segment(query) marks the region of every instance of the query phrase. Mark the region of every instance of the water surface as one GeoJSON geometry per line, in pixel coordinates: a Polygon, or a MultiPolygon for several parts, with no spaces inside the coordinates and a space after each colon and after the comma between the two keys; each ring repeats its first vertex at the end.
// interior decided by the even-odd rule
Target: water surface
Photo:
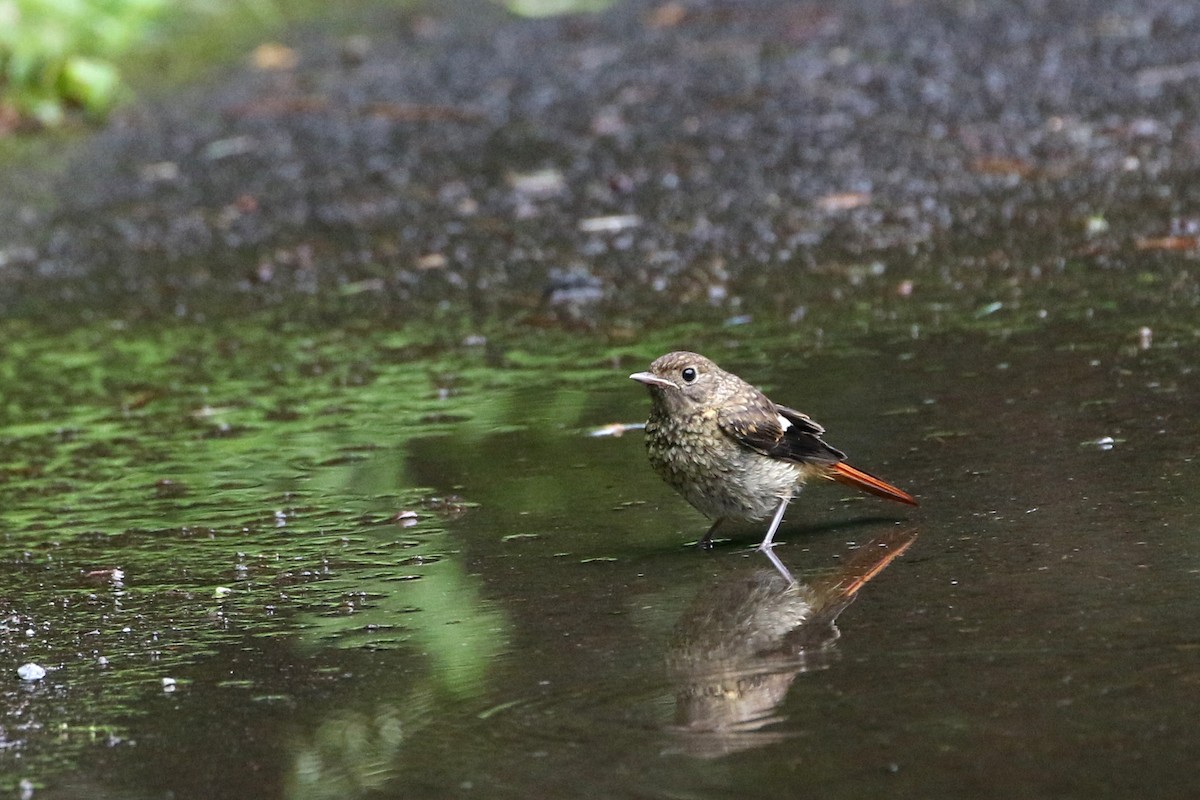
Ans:
{"type": "Polygon", "coordinates": [[[6,338],[0,528],[5,576],[3,781],[43,797],[727,797],[753,787],[754,796],[1086,796],[1190,796],[1195,792],[1193,702],[1197,684],[1195,455],[1196,335],[1179,325],[1144,345],[1123,326],[1049,323],[1037,329],[835,338],[814,350],[810,330],[760,332],[753,325],[687,342],[821,421],[854,462],[916,493],[923,505],[914,511],[823,486],[809,488],[784,521],[777,555],[803,586],[790,590],[755,546],[759,526],[731,526],[711,553],[693,547],[708,524],[656,478],[644,460],[639,434],[589,436],[598,426],[644,418],[645,391],[625,378],[669,343],[625,347],[562,338],[537,359],[515,341],[463,344],[376,329],[329,332],[255,319],[216,334],[192,324],[86,327],[58,334],[13,326],[6,338]],[[41,682],[18,681],[15,667],[31,661],[50,670],[41,682]],[[871,573],[852,599],[836,591],[871,573]]]}

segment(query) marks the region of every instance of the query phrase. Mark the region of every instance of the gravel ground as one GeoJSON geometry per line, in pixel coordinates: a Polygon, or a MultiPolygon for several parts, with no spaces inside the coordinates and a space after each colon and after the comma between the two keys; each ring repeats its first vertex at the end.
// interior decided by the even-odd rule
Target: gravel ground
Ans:
{"type": "Polygon", "coordinates": [[[1200,305],[1194,261],[1200,224],[1200,5],[1190,0],[957,2],[847,0],[826,2],[623,2],[602,14],[528,20],[481,2],[429,3],[413,11],[371,7],[331,28],[315,23],[280,36],[298,60],[295,66],[235,64],[207,82],[139,103],[78,145],[49,199],[16,191],[0,204],[0,312],[9,317],[91,309],[114,315],[211,315],[297,302],[332,308],[342,301],[393,315],[456,312],[479,318],[516,313],[556,323],[586,325],[690,317],[701,309],[796,318],[810,306],[912,296],[968,310],[991,298],[1087,295],[1088,274],[1153,287],[1164,303],[1200,305]]]}

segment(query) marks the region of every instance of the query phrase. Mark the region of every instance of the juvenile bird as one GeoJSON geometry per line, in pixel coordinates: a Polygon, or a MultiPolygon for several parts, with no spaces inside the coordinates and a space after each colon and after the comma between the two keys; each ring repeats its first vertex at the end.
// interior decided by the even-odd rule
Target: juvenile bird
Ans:
{"type": "Polygon", "coordinates": [[[726,519],[758,520],[774,514],[760,549],[768,550],[790,500],[809,478],[820,477],[846,484],[883,498],[916,506],[913,496],[844,462],[846,454],[822,441],[823,428],[806,415],[771,401],[761,391],[697,353],[678,351],[658,357],[645,372],[634,373],[629,377],[648,386],[653,405],[644,434],[650,463],[660,476],[693,506],[714,521],[699,544],[710,548],[713,534],[726,519]]]}

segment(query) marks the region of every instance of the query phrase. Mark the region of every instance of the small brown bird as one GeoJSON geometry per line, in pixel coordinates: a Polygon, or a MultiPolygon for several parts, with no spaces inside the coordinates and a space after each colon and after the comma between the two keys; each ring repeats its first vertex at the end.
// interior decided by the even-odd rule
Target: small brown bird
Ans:
{"type": "Polygon", "coordinates": [[[823,428],[804,414],[771,401],[761,391],[697,353],[678,351],[658,357],[647,371],[631,374],[630,378],[648,386],[653,404],[644,435],[650,463],[662,478],[698,510],[715,521],[699,544],[710,548],[713,534],[725,519],[757,520],[774,515],[759,549],[768,550],[790,500],[807,480],[814,477],[830,479],[896,502],[918,505],[911,495],[844,462],[846,455],[822,440],[823,428]]]}

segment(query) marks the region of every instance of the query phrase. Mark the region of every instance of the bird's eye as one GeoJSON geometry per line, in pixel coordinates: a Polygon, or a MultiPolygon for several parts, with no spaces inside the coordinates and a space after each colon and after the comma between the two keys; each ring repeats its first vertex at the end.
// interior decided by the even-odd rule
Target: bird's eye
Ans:
{"type": "Polygon", "coordinates": [[[697,370],[693,367],[688,366],[681,371],[681,376],[685,383],[692,383],[697,379],[698,375],[697,370]]]}

